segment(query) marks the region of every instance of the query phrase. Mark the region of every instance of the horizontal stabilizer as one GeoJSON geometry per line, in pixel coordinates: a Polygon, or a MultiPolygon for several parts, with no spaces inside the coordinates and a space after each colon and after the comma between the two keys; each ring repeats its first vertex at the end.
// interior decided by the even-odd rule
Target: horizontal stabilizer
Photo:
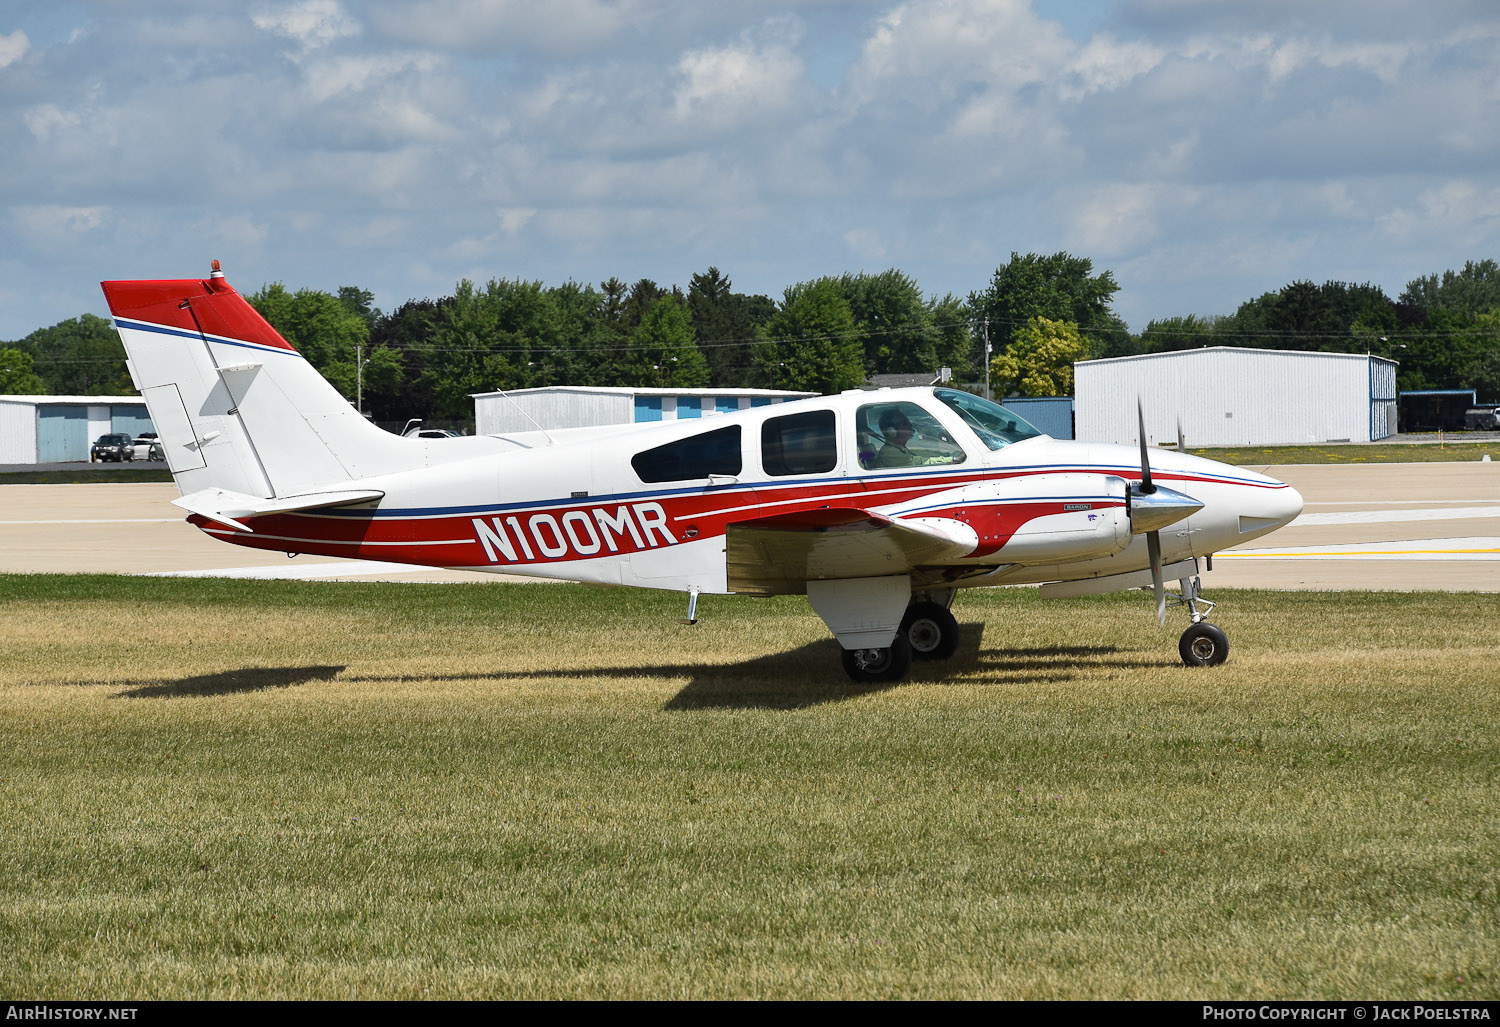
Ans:
{"type": "Polygon", "coordinates": [[[377,490],[343,490],[267,499],[219,488],[209,488],[180,497],[171,503],[189,512],[235,529],[254,533],[252,529],[238,519],[271,514],[285,513],[351,505],[373,501],[383,498],[385,492],[377,490]]]}

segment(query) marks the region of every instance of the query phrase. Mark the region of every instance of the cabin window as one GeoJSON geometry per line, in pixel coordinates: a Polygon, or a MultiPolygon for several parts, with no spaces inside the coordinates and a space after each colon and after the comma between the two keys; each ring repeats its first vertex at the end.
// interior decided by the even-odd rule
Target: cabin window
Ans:
{"type": "Polygon", "coordinates": [[[885,402],[861,406],[856,413],[855,421],[857,458],[861,468],[868,470],[876,469],[951,465],[964,462],[966,454],[937,419],[919,405],[911,402],[885,402]]]}
{"type": "Polygon", "coordinates": [[[833,470],[837,462],[835,415],[830,409],[770,418],[762,426],[762,466],[768,475],[779,476],[829,472],[833,470]]]}
{"type": "Polygon", "coordinates": [[[935,390],[936,397],[959,415],[989,449],[999,450],[1013,443],[1040,436],[1041,432],[1015,413],[1000,405],[971,394],[954,390],[935,390]]]}
{"type": "Polygon", "coordinates": [[[742,469],[741,426],[733,425],[671,442],[637,454],[631,459],[632,467],[643,482],[650,483],[708,478],[712,475],[738,476],[742,469]]]}

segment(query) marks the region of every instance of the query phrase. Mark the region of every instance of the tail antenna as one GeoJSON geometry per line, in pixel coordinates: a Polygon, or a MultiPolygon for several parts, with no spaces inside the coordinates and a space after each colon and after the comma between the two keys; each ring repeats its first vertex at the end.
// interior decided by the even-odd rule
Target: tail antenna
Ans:
{"type": "Polygon", "coordinates": [[[556,441],[545,428],[538,423],[525,409],[521,404],[503,390],[496,390],[501,396],[516,406],[517,410],[540,431],[547,438],[549,445],[557,445],[556,441]]]}

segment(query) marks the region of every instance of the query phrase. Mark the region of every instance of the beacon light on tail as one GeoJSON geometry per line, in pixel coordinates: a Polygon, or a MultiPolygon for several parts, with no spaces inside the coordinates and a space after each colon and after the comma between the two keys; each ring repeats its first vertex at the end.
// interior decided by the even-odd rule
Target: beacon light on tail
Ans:
{"type": "Polygon", "coordinates": [[[209,278],[102,282],[133,380],[144,397],[191,523],[225,542],[255,548],[681,591],[688,595],[691,622],[700,594],[804,594],[844,648],[843,667],[857,681],[899,681],[913,660],[950,657],[959,643],[952,599],[963,588],[1036,582],[1049,597],[1144,587],[1155,591],[1159,618],[1166,615],[1165,581],[1176,581],[1192,622],[1178,646],[1185,663],[1211,666],[1227,657],[1227,639],[1204,618],[1213,605],[1199,596],[1201,560],[1290,522],[1303,508],[1298,492],[1276,479],[1177,452],[1051,439],[1002,406],[949,388],[858,391],[692,420],[462,438],[399,438],[370,424],[230,286],[215,261],[209,278]]]}

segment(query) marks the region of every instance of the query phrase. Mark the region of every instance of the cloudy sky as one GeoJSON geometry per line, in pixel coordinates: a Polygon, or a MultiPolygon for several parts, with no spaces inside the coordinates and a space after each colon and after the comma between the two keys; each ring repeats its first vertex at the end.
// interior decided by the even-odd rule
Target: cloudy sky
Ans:
{"type": "Polygon", "coordinates": [[[1154,316],[1230,313],[1240,301],[1299,278],[1373,281],[1393,296],[1413,277],[1500,253],[1500,5],[1490,0],[746,0],[367,0],[0,0],[0,340],[104,307],[96,282],[106,278],[199,276],[217,256],[242,292],[271,281],[330,290],[349,283],[373,290],[380,306],[449,293],[459,278],[650,279],[686,285],[691,274],[716,264],[743,291],[771,293],[820,274],[900,267],[929,294],[978,290],[1010,253],[1071,251],[1116,274],[1118,311],[1137,330],[1154,316]]]}

